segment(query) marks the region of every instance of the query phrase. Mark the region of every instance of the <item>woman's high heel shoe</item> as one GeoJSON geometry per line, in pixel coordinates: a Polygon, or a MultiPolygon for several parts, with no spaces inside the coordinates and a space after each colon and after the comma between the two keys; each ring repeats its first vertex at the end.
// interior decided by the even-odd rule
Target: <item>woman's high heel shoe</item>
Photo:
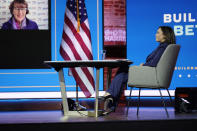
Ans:
{"type": "Polygon", "coordinates": [[[102,96],[98,97],[99,100],[104,101],[107,99],[111,98],[112,99],[113,99],[112,95],[108,95],[106,96],[102,96]]]}
{"type": "Polygon", "coordinates": [[[115,110],[114,101],[112,97],[109,97],[105,100],[104,105],[104,110],[102,114],[104,116],[105,116],[111,113],[111,112],[115,112],[115,110]]]}

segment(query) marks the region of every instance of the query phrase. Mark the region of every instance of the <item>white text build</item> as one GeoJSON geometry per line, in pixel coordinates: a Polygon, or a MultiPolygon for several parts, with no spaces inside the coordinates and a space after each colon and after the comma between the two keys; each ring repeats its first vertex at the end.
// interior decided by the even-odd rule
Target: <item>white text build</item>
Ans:
{"type": "Polygon", "coordinates": [[[174,31],[176,36],[180,36],[184,35],[189,36],[194,36],[197,29],[196,19],[197,18],[193,17],[192,13],[177,13],[179,14],[174,13],[172,14],[163,14],[163,22],[166,23],[174,23],[177,25],[174,25],[174,31]]]}

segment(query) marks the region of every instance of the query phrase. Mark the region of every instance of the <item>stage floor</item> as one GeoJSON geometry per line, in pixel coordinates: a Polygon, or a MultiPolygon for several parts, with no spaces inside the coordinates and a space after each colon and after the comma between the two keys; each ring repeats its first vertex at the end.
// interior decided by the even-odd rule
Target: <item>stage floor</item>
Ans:
{"type": "MultiPolygon", "coordinates": [[[[167,117],[164,107],[161,107],[161,103],[160,100],[147,100],[142,100],[142,105],[139,110],[139,114],[137,118],[136,112],[137,108],[134,100],[133,106],[129,108],[129,112],[127,117],[126,114],[127,108],[124,106],[118,106],[115,113],[113,112],[106,116],[99,116],[98,118],[92,117],[88,117],[83,115],[79,116],[63,116],[60,107],[61,100],[42,100],[0,100],[0,130],[21,130],[21,129],[41,131],[46,130],[80,130],[84,129],[89,130],[109,131],[114,130],[119,130],[128,129],[132,131],[167,131],[183,131],[192,129],[197,127],[197,110],[190,113],[175,113],[174,106],[169,104],[167,107],[169,117],[167,117]]],[[[93,101],[80,101],[84,104],[81,105],[89,105],[89,109],[93,109],[94,105],[93,101]]]]}
{"type": "Polygon", "coordinates": [[[188,120],[197,119],[197,114],[196,110],[191,113],[175,113],[174,108],[172,107],[167,107],[168,113],[169,113],[169,117],[167,117],[166,113],[163,107],[140,107],[138,116],[137,118],[136,111],[137,107],[130,107],[129,110],[128,116],[126,116],[126,107],[118,107],[116,111],[117,112],[113,112],[106,116],[99,116],[98,118],[92,117],[88,117],[83,115],[79,116],[73,116],[63,117],[62,112],[59,110],[54,110],[48,111],[50,110],[34,111],[1,111],[0,114],[0,124],[4,124],[23,123],[49,123],[70,122],[87,122],[116,121],[131,121],[152,120],[188,120]]]}

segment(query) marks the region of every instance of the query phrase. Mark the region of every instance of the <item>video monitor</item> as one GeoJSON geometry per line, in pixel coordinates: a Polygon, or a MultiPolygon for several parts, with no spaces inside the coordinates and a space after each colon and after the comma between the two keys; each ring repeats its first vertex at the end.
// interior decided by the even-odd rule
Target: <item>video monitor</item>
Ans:
{"type": "Polygon", "coordinates": [[[43,61],[47,61],[51,60],[51,21],[50,23],[51,15],[51,9],[50,11],[51,4],[50,0],[1,0],[0,3],[0,69],[27,69],[48,68],[43,63],[43,61]]]}

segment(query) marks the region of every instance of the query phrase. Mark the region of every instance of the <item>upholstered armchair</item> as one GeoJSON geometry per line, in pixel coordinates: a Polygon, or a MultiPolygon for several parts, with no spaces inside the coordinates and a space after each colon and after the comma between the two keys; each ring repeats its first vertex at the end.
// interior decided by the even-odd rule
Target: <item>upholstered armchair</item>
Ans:
{"type": "MultiPolygon", "coordinates": [[[[164,100],[160,89],[166,89],[169,95],[171,102],[172,100],[170,94],[168,90],[169,87],[171,82],[174,70],[179,52],[180,48],[180,45],[174,44],[170,44],[166,49],[160,59],[156,67],[142,66],[131,66],[129,69],[128,82],[128,86],[131,87],[130,92],[130,98],[131,96],[131,95],[133,87],[139,88],[138,104],[137,109],[137,116],[139,111],[140,94],[141,88],[148,88],[155,89],[159,89],[164,108],[165,108],[167,115],[168,115],[167,109],[165,105],[165,101],[164,100]]],[[[130,99],[128,102],[127,113],[128,116],[128,111],[130,103],[130,99]]]]}

